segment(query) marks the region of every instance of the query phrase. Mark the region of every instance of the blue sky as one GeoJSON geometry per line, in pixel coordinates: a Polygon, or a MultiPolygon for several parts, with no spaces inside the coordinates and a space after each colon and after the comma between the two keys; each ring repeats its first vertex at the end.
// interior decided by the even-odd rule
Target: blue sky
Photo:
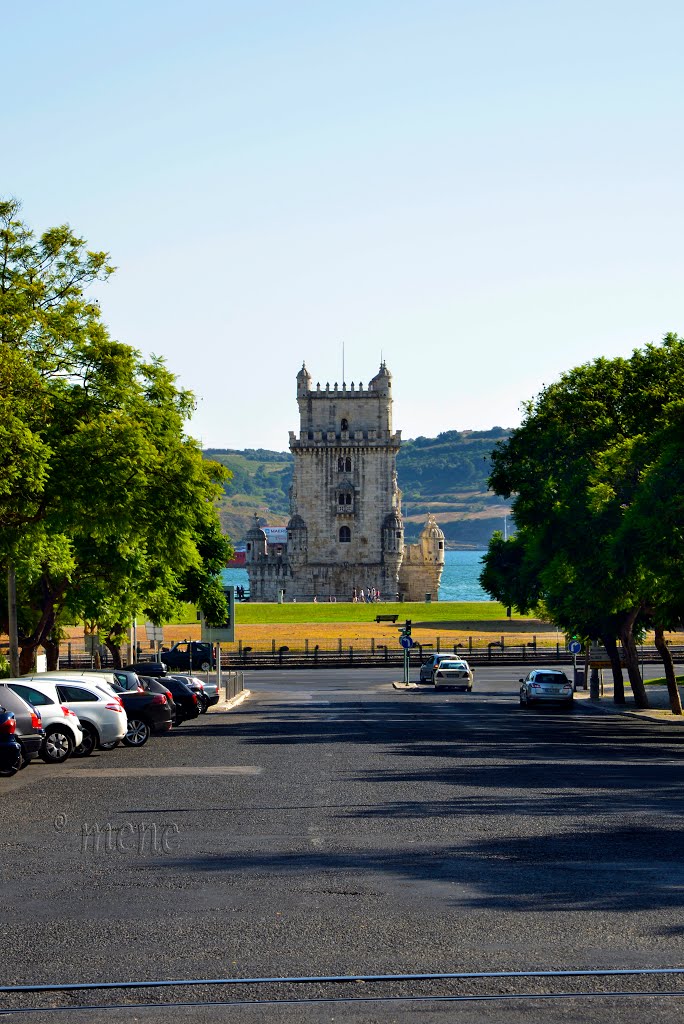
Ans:
{"type": "Polygon", "coordinates": [[[119,270],[98,296],[114,336],[148,353],[159,354],[199,400],[191,430],[206,446],[287,448],[288,430],[298,428],[294,376],[305,359],[315,381],[341,381],[343,341],[347,380],[368,382],[383,354],[394,376],[395,424],[406,436],[519,423],[520,405],[566,369],[596,356],[625,354],[672,329],[684,333],[682,132],[684,6],[668,2],[393,2],[87,3],[65,1],[3,8],[4,97],[0,192],[23,200],[25,217],[37,230],[66,220],[96,248],[107,248],[119,270]]]}

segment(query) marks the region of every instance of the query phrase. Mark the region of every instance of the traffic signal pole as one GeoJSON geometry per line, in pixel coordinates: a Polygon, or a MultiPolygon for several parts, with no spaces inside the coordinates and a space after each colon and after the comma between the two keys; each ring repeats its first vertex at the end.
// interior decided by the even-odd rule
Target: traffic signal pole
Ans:
{"type": "Polygon", "coordinates": [[[406,620],[404,625],[400,628],[400,635],[399,639],[404,653],[404,663],[403,682],[407,685],[410,681],[410,649],[413,644],[411,638],[412,624],[412,620],[406,620]]]}

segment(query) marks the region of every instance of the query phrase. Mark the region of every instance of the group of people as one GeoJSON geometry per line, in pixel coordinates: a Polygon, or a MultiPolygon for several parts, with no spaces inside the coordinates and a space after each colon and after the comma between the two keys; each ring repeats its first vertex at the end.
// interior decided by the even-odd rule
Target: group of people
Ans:
{"type": "Polygon", "coordinates": [[[235,594],[238,600],[241,601],[245,599],[245,588],[241,586],[236,586],[235,590],[235,594]]]}
{"type": "Polygon", "coordinates": [[[363,588],[359,590],[355,587],[353,588],[352,595],[352,603],[373,603],[381,601],[380,591],[373,586],[364,590],[363,588]]]}

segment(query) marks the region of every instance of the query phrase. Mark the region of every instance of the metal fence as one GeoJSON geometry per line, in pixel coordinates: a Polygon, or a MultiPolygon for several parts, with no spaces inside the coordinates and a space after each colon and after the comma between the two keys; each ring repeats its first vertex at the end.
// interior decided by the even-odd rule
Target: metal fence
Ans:
{"type": "MultiPolygon", "coordinates": [[[[285,667],[314,668],[320,666],[363,667],[399,666],[403,664],[403,651],[396,641],[384,639],[319,639],[311,638],[284,644],[273,640],[221,645],[221,661],[223,672],[242,672],[246,669],[285,667]]],[[[442,636],[435,636],[431,642],[417,642],[409,653],[411,666],[416,666],[436,652],[451,653],[457,657],[465,658],[472,664],[515,664],[519,665],[572,664],[574,659],[561,641],[548,643],[538,642],[536,638],[524,643],[512,643],[503,635],[496,641],[484,641],[480,638],[470,637],[462,643],[448,644],[442,636]]],[[[59,668],[94,668],[94,656],[86,651],[82,641],[69,641],[61,645],[59,668]]],[[[660,663],[661,659],[654,645],[639,647],[640,660],[645,664],[660,663]]],[[[684,663],[684,645],[673,645],[669,648],[676,663],[684,663]]],[[[111,655],[105,648],[101,653],[101,668],[113,667],[111,655]]],[[[155,655],[148,652],[140,660],[153,660],[155,655]]],[[[579,654],[576,661],[580,667],[584,661],[584,654],[579,654]]]]}
{"type": "MultiPolygon", "coordinates": [[[[341,642],[333,647],[315,644],[307,650],[293,650],[284,645],[256,649],[245,644],[240,651],[224,652],[221,660],[225,667],[246,669],[299,667],[304,668],[329,667],[378,667],[403,666],[403,650],[398,646],[375,643],[373,646],[341,642]]],[[[527,666],[549,664],[573,664],[575,659],[561,643],[548,646],[525,644],[503,646],[497,642],[480,647],[461,645],[449,647],[419,644],[409,651],[410,665],[417,666],[437,651],[448,652],[468,660],[471,665],[504,664],[527,666]]],[[[660,656],[654,646],[645,646],[639,651],[642,664],[661,663],[660,656]]],[[[674,662],[684,662],[684,646],[670,647],[674,662]]],[[[579,667],[584,664],[584,655],[578,655],[576,662],[579,667]]]]}
{"type": "Polygon", "coordinates": [[[221,686],[225,696],[227,702],[237,696],[244,688],[244,674],[240,671],[234,671],[222,670],[221,675],[221,686]]]}

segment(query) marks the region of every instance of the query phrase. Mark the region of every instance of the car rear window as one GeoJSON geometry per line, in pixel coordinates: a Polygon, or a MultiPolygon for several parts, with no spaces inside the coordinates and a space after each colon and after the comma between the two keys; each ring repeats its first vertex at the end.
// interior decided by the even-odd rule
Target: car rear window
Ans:
{"type": "Polygon", "coordinates": [[[60,699],[66,702],[75,702],[98,701],[98,696],[90,691],[78,686],[68,685],[58,685],[57,689],[60,699]]]}
{"type": "Polygon", "coordinates": [[[37,706],[54,705],[55,701],[45,694],[25,684],[11,684],[11,688],[20,696],[24,699],[37,706]]]}
{"type": "Polygon", "coordinates": [[[561,684],[568,681],[566,676],[561,673],[537,673],[534,679],[535,682],[546,684],[561,684]]]}

